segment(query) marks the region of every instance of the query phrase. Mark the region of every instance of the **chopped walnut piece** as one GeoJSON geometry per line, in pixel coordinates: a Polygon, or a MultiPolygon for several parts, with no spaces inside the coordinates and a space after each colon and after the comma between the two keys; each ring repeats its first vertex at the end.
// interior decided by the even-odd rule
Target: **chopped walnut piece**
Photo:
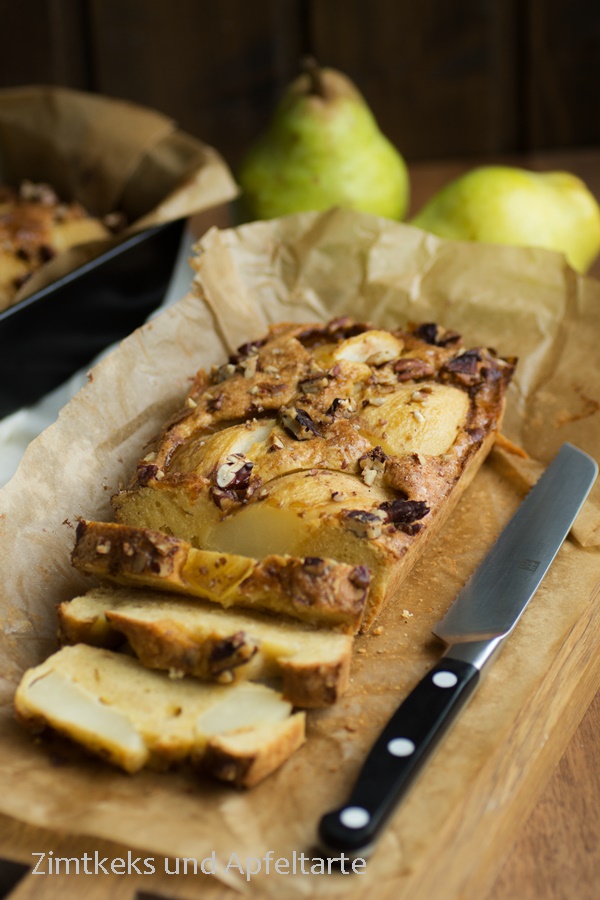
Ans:
{"type": "Polygon", "coordinates": [[[459,373],[463,373],[471,375],[476,373],[477,369],[477,363],[481,361],[481,356],[478,350],[474,349],[470,350],[466,350],[447,362],[444,367],[448,371],[459,373]]]}
{"type": "Polygon", "coordinates": [[[258,643],[243,631],[239,631],[226,638],[216,641],[212,647],[209,659],[209,668],[212,675],[226,676],[225,681],[229,682],[234,678],[231,670],[249,661],[257,652],[259,648],[258,643]]]}
{"type": "Polygon", "coordinates": [[[364,323],[356,322],[349,317],[341,317],[330,321],[327,325],[319,326],[313,326],[303,331],[296,336],[297,340],[305,347],[310,348],[324,343],[337,342],[355,336],[371,329],[370,325],[364,323]]]}
{"type": "Polygon", "coordinates": [[[316,437],[321,437],[321,433],[312,419],[306,411],[296,407],[280,408],[279,413],[282,425],[290,434],[298,440],[307,440],[316,437]]]}
{"type": "Polygon", "coordinates": [[[358,462],[362,475],[364,481],[367,486],[372,486],[376,479],[383,474],[388,457],[381,447],[377,446],[370,451],[359,458],[358,462]]]}
{"type": "Polygon", "coordinates": [[[254,463],[249,460],[241,453],[229,454],[224,463],[219,466],[216,475],[216,482],[219,488],[228,488],[238,490],[243,486],[247,485],[254,463]]]}
{"type": "Polygon", "coordinates": [[[376,479],[378,474],[375,469],[364,469],[362,473],[363,479],[365,483],[369,487],[373,485],[376,479]]]}
{"type": "Polygon", "coordinates": [[[326,564],[325,560],[319,557],[305,557],[303,561],[303,568],[308,574],[320,576],[326,569],[326,564]]]}
{"type": "Polygon", "coordinates": [[[357,410],[357,402],[352,398],[347,397],[343,398],[335,398],[328,409],[326,415],[334,417],[348,417],[354,414],[357,410]]]}
{"type": "Polygon", "coordinates": [[[398,360],[393,367],[397,380],[401,382],[405,381],[416,380],[423,378],[432,378],[435,374],[435,370],[433,364],[423,359],[410,357],[406,357],[398,360]]]}
{"type": "Polygon", "coordinates": [[[144,465],[138,466],[136,475],[138,484],[144,485],[156,477],[158,470],[158,466],[154,464],[144,465]]]}
{"type": "MultiPolygon", "coordinates": [[[[407,525],[411,525],[426,516],[431,510],[424,501],[402,499],[398,499],[393,501],[386,501],[380,505],[379,509],[383,512],[386,517],[386,521],[390,522],[397,527],[401,527],[407,525]]],[[[411,531],[408,533],[415,533],[411,531]]]]}
{"type": "Polygon", "coordinates": [[[213,486],[210,491],[211,498],[215,504],[221,511],[226,512],[235,507],[240,501],[234,490],[228,489],[222,489],[216,486],[213,486]]]}
{"type": "Polygon", "coordinates": [[[217,411],[221,409],[224,401],[224,393],[220,393],[214,397],[210,398],[207,403],[207,410],[212,411],[217,411]]]}
{"type": "Polygon", "coordinates": [[[264,337],[255,341],[248,342],[243,344],[238,347],[236,353],[231,355],[229,358],[229,363],[236,365],[251,355],[254,354],[257,349],[261,347],[267,342],[267,338],[264,337]]]}
{"type": "Polygon", "coordinates": [[[299,387],[302,393],[307,394],[314,394],[318,393],[327,387],[329,383],[329,379],[326,373],[321,371],[306,378],[299,382],[299,387]]]}
{"type": "MultiPolygon", "coordinates": [[[[241,453],[230,454],[217,470],[215,478],[216,484],[211,487],[210,494],[213,501],[222,511],[227,511],[248,498],[253,491],[250,482],[250,477],[254,464],[241,453]]],[[[258,487],[259,482],[253,486],[258,487]]]]}
{"type": "Polygon", "coordinates": [[[348,496],[345,492],[339,491],[333,491],[331,495],[332,501],[337,502],[342,502],[347,500],[348,496]]]}
{"type": "Polygon", "coordinates": [[[213,367],[211,374],[214,383],[220,383],[227,380],[233,376],[237,372],[236,366],[231,363],[227,363],[219,367],[213,367]]]}
{"type": "Polygon", "coordinates": [[[352,571],[349,579],[354,586],[365,590],[369,587],[371,579],[371,573],[368,567],[364,565],[357,565],[352,571]]]}
{"type": "Polygon", "coordinates": [[[514,368],[514,359],[503,360],[496,358],[492,352],[479,349],[471,349],[464,352],[447,361],[440,370],[441,381],[453,382],[468,388],[474,388],[486,382],[491,383],[499,379],[506,383],[510,377],[514,368]]]}
{"type": "Polygon", "coordinates": [[[283,441],[281,439],[275,432],[271,432],[269,436],[269,451],[275,451],[283,449],[284,445],[283,441]]]}
{"type": "Polygon", "coordinates": [[[369,465],[370,465],[378,469],[378,471],[383,471],[386,462],[388,458],[387,454],[383,450],[381,446],[375,446],[372,450],[360,457],[359,461],[359,465],[362,469],[369,465]]]}
{"type": "Polygon", "coordinates": [[[387,521],[387,516],[385,512],[377,510],[371,512],[364,510],[345,510],[344,517],[350,531],[359,537],[369,539],[374,539],[380,536],[382,533],[383,524],[387,521]]]}
{"type": "Polygon", "coordinates": [[[244,360],[240,362],[240,367],[242,368],[244,376],[247,379],[253,378],[257,371],[258,359],[258,355],[251,355],[244,360]]]}
{"type": "Polygon", "coordinates": [[[424,323],[416,328],[413,332],[420,339],[432,345],[443,347],[453,344],[459,343],[461,339],[461,335],[454,331],[443,328],[435,323],[424,323]]]}

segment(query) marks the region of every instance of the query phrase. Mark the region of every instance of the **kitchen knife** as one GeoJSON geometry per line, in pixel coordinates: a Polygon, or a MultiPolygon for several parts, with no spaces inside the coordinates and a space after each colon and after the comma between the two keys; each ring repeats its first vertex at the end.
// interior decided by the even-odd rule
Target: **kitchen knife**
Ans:
{"type": "Polygon", "coordinates": [[[481,671],[496,655],[534,594],[566,537],[597,475],[598,466],[591,457],[567,443],[562,448],[523,502],[483,561],[457,596],[447,613],[433,630],[448,646],[441,659],[416,686],[391,718],[368,756],[349,799],[344,806],[325,815],[320,822],[319,837],[324,850],[364,856],[369,852],[388,818],[446,731],[477,686],[481,671]]]}

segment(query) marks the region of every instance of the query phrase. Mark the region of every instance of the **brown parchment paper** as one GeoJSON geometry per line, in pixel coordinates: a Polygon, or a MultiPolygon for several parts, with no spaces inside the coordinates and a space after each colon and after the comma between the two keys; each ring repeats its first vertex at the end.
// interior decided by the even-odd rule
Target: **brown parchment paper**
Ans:
{"type": "Polygon", "coordinates": [[[32,86],[0,90],[0,184],[18,185],[24,179],[49,183],[62,199],[78,201],[95,216],[103,216],[118,209],[125,214],[129,226],[112,239],[90,242],[67,251],[47,263],[26,282],[14,299],[16,303],[112,247],[129,234],[191,215],[232,199],[239,192],[226,163],[216,150],[178,129],[173,121],[162,114],[126,101],[57,87],[32,86]]]}
{"type": "MultiPolygon", "coordinates": [[[[223,870],[234,851],[241,858],[310,852],[320,815],[343,801],[369,747],[403,696],[441,652],[430,631],[521,500],[524,488],[566,439],[600,457],[600,366],[596,350],[600,323],[600,283],[578,276],[553,252],[441,241],[414,228],[347,211],[334,210],[207,233],[199,244],[195,290],[131,336],[92,371],[89,382],[62,411],[58,420],[30,445],[14,478],[0,493],[1,636],[0,753],[0,811],[38,825],[108,838],[164,856],[205,858],[215,851],[221,880],[252,896],[383,895],[390,884],[399,898],[413,885],[415,873],[432,863],[431,848],[462,837],[447,833],[467,802],[471,803],[522,714],[540,689],[560,649],[589,609],[599,581],[597,489],[577,539],[569,539],[489,676],[385,832],[363,876],[350,883],[342,877],[257,875],[249,884],[236,869],[223,870]],[[411,574],[400,598],[381,615],[382,634],[357,638],[350,691],[332,709],[308,714],[308,741],[280,770],[252,791],[243,794],[185,771],[129,777],[56,742],[36,743],[12,720],[12,697],[21,673],[55,648],[55,604],[90,585],[69,566],[76,517],[110,518],[109,498],[130,471],[143,445],[174,409],[196,368],[220,362],[236,345],[261,334],[269,322],[316,320],[347,313],[388,327],[411,320],[436,321],[463,332],[468,343],[487,344],[521,359],[511,392],[504,431],[533,457],[520,463],[497,451],[503,466],[487,461],[459,505],[454,517],[411,574]]],[[[513,785],[496,785],[507,804],[513,785]]],[[[217,882],[204,879],[200,889],[209,893],[217,882]]]]}

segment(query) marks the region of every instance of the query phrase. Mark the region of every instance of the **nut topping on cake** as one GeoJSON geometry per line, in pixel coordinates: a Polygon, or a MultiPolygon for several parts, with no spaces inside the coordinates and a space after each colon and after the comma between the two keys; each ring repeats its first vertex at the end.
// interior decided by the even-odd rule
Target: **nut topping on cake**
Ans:
{"type": "Polygon", "coordinates": [[[247,485],[254,464],[241,453],[235,453],[228,456],[225,462],[217,469],[216,480],[218,487],[223,488],[229,488],[237,490],[247,485]]]}
{"type": "Polygon", "coordinates": [[[383,474],[388,457],[381,447],[377,446],[366,454],[359,458],[358,462],[364,482],[369,486],[373,485],[377,478],[383,474]]]}
{"type": "Polygon", "coordinates": [[[358,537],[371,540],[379,537],[382,533],[383,526],[387,520],[387,514],[381,511],[351,510],[344,512],[344,517],[350,531],[358,537]]]}
{"type": "Polygon", "coordinates": [[[315,437],[320,437],[321,433],[312,418],[306,411],[296,407],[281,408],[279,412],[282,425],[290,434],[298,440],[309,440],[315,437]]]}

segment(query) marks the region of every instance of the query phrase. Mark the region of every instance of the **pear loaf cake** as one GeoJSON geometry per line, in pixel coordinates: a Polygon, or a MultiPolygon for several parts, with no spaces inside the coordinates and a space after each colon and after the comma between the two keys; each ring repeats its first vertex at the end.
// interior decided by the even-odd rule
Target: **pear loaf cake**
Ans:
{"type": "Polygon", "coordinates": [[[21,287],[35,271],[55,256],[68,248],[91,241],[106,239],[111,237],[110,224],[92,216],[77,202],[62,202],[52,188],[48,184],[23,181],[18,190],[10,187],[0,186],[0,310],[9,306],[21,287]]]}
{"type": "MultiPolygon", "coordinates": [[[[502,419],[506,389],[515,364],[486,348],[462,349],[460,335],[430,323],[389,332],[346,318],[323,324],[273,326],[265,337],[247,344],[209,374],[199,371],[184,404],[141,458],[130,484],[113,498],[117,523],[173,536],[202,550],[255,558],[289,555],[315,563],[324,558],[355,568],[354,581],[370,580],[360,627],[367,631],[387,601],[399,595],[400,584],[433,535],[438,531],[491,448],[502,419]]],[[[108,565],[128,579],[125,566],[114,559],[108,565]]],[[[313,596],[307,616],[320,605],[313,596]]],[[[103,554],[111,557],[113,544],[103,554]]],[[[163,581],[157,572],[156,587],[163,581]]]]}

